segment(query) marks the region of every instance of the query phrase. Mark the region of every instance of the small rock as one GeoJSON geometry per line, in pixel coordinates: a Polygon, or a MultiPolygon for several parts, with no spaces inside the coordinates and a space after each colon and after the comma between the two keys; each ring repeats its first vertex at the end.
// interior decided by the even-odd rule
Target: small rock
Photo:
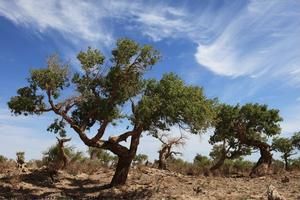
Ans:
{"type": "Polygon", "coordinates": [[[268,186],[267,194],[268,198],[268,200],[286,200],[286,198],[279,194],[279,193],[273,185],[272,184],[268,186]]]}

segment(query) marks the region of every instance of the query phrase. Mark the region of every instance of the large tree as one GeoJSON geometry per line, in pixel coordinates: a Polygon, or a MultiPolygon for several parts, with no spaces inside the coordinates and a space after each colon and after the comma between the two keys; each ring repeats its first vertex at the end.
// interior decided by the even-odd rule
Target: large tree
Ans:
{"type": "MultiPolygon", "coordinates": [[[[267,143],[268,138],[276,135],[280,133],[280,127],[279,123],[282,119],[279,115],[279,111],[275,109],[269,109],[267,105],[253,104],[246,104],[242,106],[238,105],[234,106],[228,105],[222,105],[218,113],[214,134],[211,139],[213,141],[220,141],[225,139],[228,140],[228,147],[233,147],[234,152],[230,153],[232,154],[242,152],[240,153],[249,152],[247,148],[251,148],[255,150],[259,150],[260,154],[260,158],[254,167],[253,167],[250,176],[258,176],[267,173],[270,167],[272,161],[271,146],[267,143]]],[[[223,155],[226,154],[226,150],[223,155]]],[[[225,147],[223,150],[227,149],[225,147]]]]}
{"type": "Polygon", "coordinates": [[[28,115],[39,115],[50,112],[55,113],[58,117],[51,126],[54,132],[65,134],[64,128],[67,124],[73,129],[87,146],[106,149],[118,156],[118,161],[115,172],[110,185],[113,186],[125,184],[131,163],[136,153],[142,132],[155,132],[159,130],[164,131],[177,124],[195,134],[200,133],[208,127],[213,117],[213,101],[209,100],[204,96],[202,88],[185,85],[181,79],[173,74],[164,75],[161,80],[145,80],[144,75],[160,58],[159,53],[150,46],[146,45],[142,46],[129,39],[120,39],[112,51],[112,56],[107,62],[99,50],[90,48],[85,52],[80,52],[77,57],[81,65],[81,72],[72,73],[68,65],[63,63],[55,56],[49,59],[45,68],[32,70],[28,79],[28,86],[18,89],[17,96],[12,97],[8,104],[12,112],[17,115],[21,114],[28,115]],[[104,135],[109,134],[106,128],[110,125],[118,125],[121,120],[130,123],[127,130],[115,136],[111,136],[106,140],[102,139],[104,135]],[[92,130],[95,126],[97,130],[93,137],[88,137],[87,132],[92,130]],[[129,147],[119,144],[130,138],[129,147]]]}

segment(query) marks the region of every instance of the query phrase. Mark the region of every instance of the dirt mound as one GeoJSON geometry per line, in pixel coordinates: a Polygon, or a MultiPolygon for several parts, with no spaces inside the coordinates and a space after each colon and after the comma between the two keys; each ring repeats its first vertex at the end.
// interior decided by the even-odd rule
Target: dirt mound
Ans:
{"type": "Polygon", "coordinates": [[[204,199],[217,199],[235,199],[239,200],[244,199],[267,199],[267,187],[271,184],[275,186],[279,192],[288,199],[300,199],[300,174],[285,174],[260,178],[236,177],[215,177],[193,176],[187,176],[169,171],[159,170],[153,168],[141,167],[142,168],[132,169],[129,175],[127,185],[116,188],[108,188],[108,184],[113,174],[113,170],[104,168],[99,169],[97,172],[91,175],[85,174],[73,175],[63,172],[59,172],[54,182],[51,179],[47,173],[42,169],[33,169],[26,172],[12,172],[4,174],[0,174],[0,199],[14,198],[19,199],[47,198],[51,197],[55,198],[66,197],[75,199],[80,198],[111,199],[204,199]],[[284,182],[280,181],[285,177],[289,177],[289,182],[284,182]]]}

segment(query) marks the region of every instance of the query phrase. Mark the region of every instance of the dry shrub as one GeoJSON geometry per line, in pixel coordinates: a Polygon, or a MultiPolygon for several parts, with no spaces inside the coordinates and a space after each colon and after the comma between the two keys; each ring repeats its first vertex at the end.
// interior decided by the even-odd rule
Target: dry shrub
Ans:
{"type": "Polygon", "coordinates": [[[69,163],[65,169],[69,174],[76,175],[81,173],[92,174],[93,174],[100,170],[98,169],[108,168],[107,166],[103,164],[100,160],[96,160],[84,159],[85,160],[81,160],[69,163]]]}
{"type": "Polygon", "coordinates": [[[300,158],[295,159],[291,160],[291,162],[290,169],[294,171],[300,171],[300,158]]]}
{"type": "Polygon", "coordinates": [[[213,173],[209,170],[212,165],[212,161],[206,157],[204,156],[200,156],[198,155],[196,160],[196,156],[193,163],[187,162],[181,159],[172,159],[168,160],[168,169],[182,174],[196,176],[203,175],[207,176],[213,174],[211,175],[220,176],[229,176],[233,174],[239,174],[244,175],[249,174],[250,171],[254,164],[254,163],[241,159],[243,158],[232,160],[225,160],[224,164],[223,165],[219,170],[215,170],[213,173]]]}
{"type": "Polygon", "coordinates": [[[274,160],[273,159],[271,168],[273,173],[276,174],[280,174],[285,171],[284,167],[284,163],[282,161],[278,160],[274,160]]]}
{"type": "Polygon", "coordinates": [[[12,171],[16,169],[16,162],[14,160],[10,159],[9,160],[7,159],[2,159],[0,163],[0,173],[6,173],[10,171],[12,171]]]}
{"type": "Polygon", "coordinates": [[[42,160],[33,160],[35,159],[31,160],[26,163],[27,167],[32,169],[36,169],[40,168],[44,166],[44,164],[42,160]]]}
{"type": "Polygon", "coordinates": [[[195,176],[200,175],[207,174],[209,167],[209,165],[204,165],[200,164],[190,163],[178,158],[179,159],[172,158],[174,159],[169,159],[167,165],[169,170],[173,171],[186,175],[195,176]]]}
{"type": "Polygon", "coordinates": [[[249,174],[251,170],[254,165],[254,163],[246,160],[244,160],[241,158],[233,160],[225,160],[225,161],[223,165],[220,169],[219,171],[219,175],[224,176],[229,176],[233,174],[249,175],[247,174],[249,174]]]}

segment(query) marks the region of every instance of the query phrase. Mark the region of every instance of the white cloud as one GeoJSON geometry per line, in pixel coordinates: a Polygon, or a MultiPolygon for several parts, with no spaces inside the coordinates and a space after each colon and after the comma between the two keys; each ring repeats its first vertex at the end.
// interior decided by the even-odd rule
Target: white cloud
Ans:
{"type": "Polygon", "coordinates": [[[0,4],[0,15],[1,15],[9,19],[18,25],[22,25],[39,32],[42,32],[54,30],[63,34],[68,40],[72,40],[75,44],[78,40],[93,41],[101,41],[107,44],[112,43],[112,37],[109,29],[105,26],[101,20],[104,18],[106,13],[101,11],[101,5],[94,5],[93,3],[86,1],[76,1],[76,2],[69,0],[62,1],[52,0],[39,1],[31,0],[20,0],[16,1],[2,1],[0,4]]]}
{"type": "Polygon", "coordinates": [[[18,25],[22,25],[41,33],[54,30],[64,35],[66,39],[81,47],[83,40],[85,45],[93,43],[110,45],[114,39],[114,25],[122,23],[121,29],[138,32],[149,37],[156,42],[166,38],[183,38],[188,39],[198,44],[195,55],[196,62],[217,74],[234,77],[246,75],[255,79],[268,73],[268,77],[279,77],[294,85],[300,82],[299,74],[300,56],[300,51],[298,47],[300,43],[300,2],[291,0],[283,1],[278,0],[272,1],[259,1],[253,0],[248,3],[239,1],[232,1],[223,4],[221,9],[217,9],[213,1],[192,10],[186,6],[171,6],[164,2],[151,3],[144,1],[75,1],[67,0],[63,1],[53,0],[38,1],[30,0],[1,1],[0,6],[0,14],[18,25]]]}
{"type": "MultiPolygon", "coordinates": [[[[236,77],[236,76],[247,75],[254,77],[265,75],[276,77],[285,78],[290,81],[300,82],[298,70],[300,63],[300,51],[298,47],[300,43],[300,3],[296,1],[289,1],[250,1],[249,5],[240,11],[236,17],[227,22],[227,27],[221,33],[217,39],[208,44],[203,44],[200,42],[195,55],[197,62],[217,74],[236,77]]],[[[229,14],[230,10],[221,11],[229,14]]]]}

